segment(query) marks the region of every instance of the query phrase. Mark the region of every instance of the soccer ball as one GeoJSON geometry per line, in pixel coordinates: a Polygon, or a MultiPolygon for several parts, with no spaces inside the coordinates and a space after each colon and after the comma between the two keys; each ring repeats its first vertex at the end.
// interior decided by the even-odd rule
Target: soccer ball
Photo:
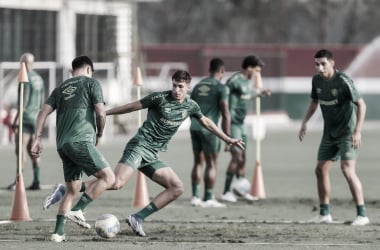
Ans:
{"type": "Polygon", "coordinates": [[[118,219],[115,215],[111,214],[101,214],[97,219],[95,223],[95,227],[96,233],[100,236],[104,238],[112,238],[116,236],[120,231],[120,224],[118,219]]]}
{"type": "Polygon", "coordinates": [[[236,180],[233,185],[233,190],[235,190],[239,195],[243,195],[250,192],[251,186],[250,182],[245,178],[240,178],[236,180]]]}

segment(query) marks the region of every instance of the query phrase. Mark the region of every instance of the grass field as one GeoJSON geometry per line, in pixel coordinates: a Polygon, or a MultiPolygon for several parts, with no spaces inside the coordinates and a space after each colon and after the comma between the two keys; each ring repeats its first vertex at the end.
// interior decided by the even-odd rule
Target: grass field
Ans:
{"type": "MultiPolygon", "coordinates": [[[[65,225],[68,242],[59,244],[50,242],[49,237],[54,228],[57,205],[44,212],[41,208],[43,197],[51,191],[49,187],[58,182],[62,182],[62,173],[60,161],[53,145],[46,145],[42,157],[41,179],[45,189],[38,191],[27,191],[28,207],[32,222],[5,223],[11,216],[13,192],[0,189],[0,235],[1,249],[77,249],[81,248],[94,249],[254,249],[380,249],[379,177],[380,173],[377,150],[380,133],[374,126],[363,131],[363,145],[359,152],[357,171],[362,181],[371,225],[363,227],[352,227],[347,224],[356,216],[355,208],[350,192],[337,163],[331,172],[332,191],[331,200],[332,215],[336,223],[329,225],[316,225],[302,223],[306,220],[317,215],[318,204],[314,171],[316,153],[321,133],[317,128],[309,131],[304,142],[300,143],[297,136],[298,126],[292,126],[281,130],[268,129],[266,138],[262,143],[262,167],[267,198],[250,204],[243,201],[233,204],[228,204],[228,208],[211,209],[191,207],[189,202],[191,197],[190,174],[192,163],[192,154],[188,131],[180,131],[169,144],[169,151],[160,154],[161,158],[173,168],[183,181],[186,189],[184,195],[164,209],[148,218],[143,227],[148,236],[143,238],[135,237],[124,221],[127,216],[138,209],[131,207],[134,190],[134,179],[121,190],[106,192],[86,209],[86,218],[93,224],[97,216],[103,213],[113,213],[120,219],[122,232],[113,240],[105,240],[97,236],[94,230],[84,230],[69,222],[65,225]]],[[[0,151],[2,174],[0,180],[2,188],[6,186],[14,179],[16,161],[13,146],[1,146],[0,151]]],[[[119,136],[100,145],[101,150],[112,165],[118,161],[128,136],[119,136]]],[[[218,178],[215,190],[216,197],[220,197],[224,182],[224,173],[231,155],[223,152],[219,157],[218,178]]],[[[248,156],[246,173],[248,179],[252,179],[255,156],[255,142],[251,140],[247,148],[248,156]]],[[[32,177],[30,162],[24,172],[25,187],[30,184],[32,177]]],[[[160,187],[147,180],[150,197],[161,191],[160,187]]]]}

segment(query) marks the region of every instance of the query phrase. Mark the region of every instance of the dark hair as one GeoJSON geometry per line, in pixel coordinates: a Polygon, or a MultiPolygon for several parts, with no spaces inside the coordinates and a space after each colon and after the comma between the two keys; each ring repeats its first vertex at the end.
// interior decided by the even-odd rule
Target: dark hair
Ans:
{"type": "Polygon", "coordinates": [[[324,57],[328,59],[333,59],[333,55],[331,51],[324,49],[322,49],[318,51],[317,52],[314,57],[315,58],[324,58],[324,57]]]}
{"type": "Polygon", "coordinates": [[[172,76],[172,80],[179,82],[186,81],[184,82],[189,83],[191,82],[191,78],[190,74],[186,71],[182,70],[177,70],[172,76]]]}
{"type": "Polygon", "coordinates": [[[92,72],[94,72],[93,62],[92,61],[89,57],[85,56],[77,56],[72,62],[72,69],[75,70],[80,68],[86,65],[89,65],[91,68],[92,72]]]}
{"type": "Polygon", "coordinates": [[[243,69],[247,69],[249,66],[254,67],[258,66],[263,67],[264,67],[264,63],[258,56],[254,55],[250,55],[246,57],[245,57],[242,63],[242,67],[243,69]]]}
{"type": "Polygon", "coordinates": [[[224,63],[222,59],[218,58],[214,58],[210,61],[209,68],[209,72],[212,74],[217,72],[221,70],[220,69],[224,66],[224,63]]]}

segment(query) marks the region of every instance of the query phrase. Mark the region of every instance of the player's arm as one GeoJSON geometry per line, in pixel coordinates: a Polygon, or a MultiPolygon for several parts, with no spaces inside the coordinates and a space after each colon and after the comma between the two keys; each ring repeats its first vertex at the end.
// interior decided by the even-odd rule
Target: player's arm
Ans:
{"type": "Polygon", "coordinates": [[[49,114],[53,112],[54,110],[50,105],[46,104],[44,104],[38,114],[36,122],[36,132],[35,132],[33,144],[31,150],[32,155],[37,158],[39,157],[42,151],[41,137],[43,128],[46,120],[49,114]]]}
{"type": "Polygon", "coordinates": [[[354,102],[357,107],[357,119],[355,128],[353,133],[351,137],[352,142],[352,146],[355,148],[357,148],[361,146],[361,133],[365,118],[366,110],[366,105],[365,101],[361,98],[356,102],[354,102]]]}
{"type": "Polygon", "coordinates": [[[139,110],[143,108],[141,103],[140,101],[136,101],[134,102],[128,103],[124,105],[113,108],[106,111],[106,115],[113,115],[129,113],[135,111],[139,110]]]}
{"type": "Polygon", "coordinates": [[[231,119],[229,110],[229,106],[228,101],[221,101],[219,105],[219,107],[221,111],[222,120],[221,123],[222,129],[225,134],[229,136],[230,134],[230,127],[231,119]]]}
{"type": "Polygon", "coordinates": [[[97,130],[96,137],[96,144],[98,144],[98,139],[102,137],[106,121],[106,114],[104,106],[104,103],[98,103],[94,105],[95,114],[96,118],[96,126],[97,130]]]}
{"type": "Polygon", "coordinates": [[[199,118],[198,119],[201,125],[220,138],[225,142],[230,145],[235,145],[243,149],[244,149],[244,143],[241,139],[237,139],[231,138],[227,135],[211,120],[205,116],[203,116],[199,118]]]}
{"type": "Polygon", "coordinates": [[[317,108],[319,103],[318,99],[311,99],[311,100],[308,107],[307,111],[302,122],[301,127],[299,133],[299,137],[300,141],[302,141],[306,133],[307,127],[306,125],[309,120],[315,112],[317,108]]]}

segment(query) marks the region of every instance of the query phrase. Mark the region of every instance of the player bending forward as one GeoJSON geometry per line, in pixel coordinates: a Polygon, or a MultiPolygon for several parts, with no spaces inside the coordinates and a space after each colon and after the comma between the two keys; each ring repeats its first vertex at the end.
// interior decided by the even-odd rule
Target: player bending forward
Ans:
{"type": "MultiPolygon", "coordinates": [[[[162,192],[157,195],[147,206],[136,213],[128,216],[127,222],[138,236],[145,236],[143,229],[142,223],[145,218],[177,199],[184,191],[182,182],[174,171],[158,158],[158,152],[166,149],[168,143],[184,120],[189,117],[194,117],[199,120],[200,124],[215,134],[228,144],[244,148],[244,143],[239,139],[233,139],[228,136],[220,129],[208,118],[202,114],[199,105],[187,96],[190,87],[191,77],[189,73],[185,71],[179,70],[172,75],[172,89],[168,91],[153,93],[137,101],[120,106],[106,111],[106,115],[112,115],[123,114],[147,108],[148,109],[147,118],[134,136],[126,145],[122,156],[114,170],[116,180],[110,189],[114,190],[121,189],[130,179],[135,169],[139,170],[156,183],[165,188],[162,192]]],[[[52,205],[52,201],[57,202],[62,192],[58,187],[52,194],[47,197],[45,207],[47,208],[52,205]]],[[[86,187],[92,182],[86,183],[86,187]]]]}

